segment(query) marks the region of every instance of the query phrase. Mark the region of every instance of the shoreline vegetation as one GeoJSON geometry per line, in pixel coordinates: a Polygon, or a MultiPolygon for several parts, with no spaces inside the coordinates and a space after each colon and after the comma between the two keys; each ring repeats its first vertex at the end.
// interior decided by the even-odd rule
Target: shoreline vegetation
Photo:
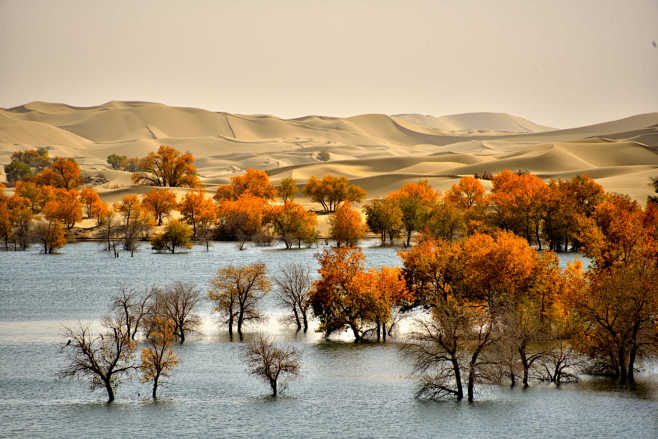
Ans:
{"type": "MultiPolygon", "coordinates": [[[[71,240],[102,242],[105,250],[116,259],[122,251],[133,255],[143,242],[150,242],[153,252],[176,254],[198,243],[209,249],[212,241],[233,241],[243,251],[248,243],[263,247],[279,240],[287,249],[312,247],[320,240],[335,244],[316,253],[320,278],[313,282],[304,266],[285,267],[280,278],[268,279],[264,263],[222,267],[210,283],[207,296],[229,333],[243,339],[243,326],[263,318],[258,302],[276,286],[278,302],[288,310],[299,331],[308,329],[308,319],[314,319],[324,337],[347,330],[356,343],[388,341],[401,317],[414,310],[424,315],[403,341],[402,355],[412,364],[420,398],[474,400],[476,386],[486,384],[530,385],[531,380],[559,384],[576,380],[578,372],[614,378],[623,385],[634,383],[638,361],[658,355],[658,200],[651,196],[644,207],[626,195],[608,193],[587,175],[546,181],[524,170],[463,177],[446,192],[436,192],[426,180],[409,183],[383,197],[366,200],[367,192],[344,177],[311,177],[302,187],[291,177],[274,187],[265,171],[249,169],[209,195],[200,184],[192,155],[164,145],[142,158],[108,157],[111,166],[131,166],[133,183],[149,185],[141,196],[130,192],[111,205],[91,187],[85,187],[78,164],[71,158],[50,158],[45,148],[15,152],[6,170],[16,187],[9,197],[0,185],[0,237],[6,250],[23,250],[38,242],[44,255],[54,254],[71,240]],[[384,246],[400,245],[401,267],[367,268],[359,242],[370,234],[384,246]],[[556,252],[580,252],[592,262],[586,272],[579,260],[560,270],[556,252]],[[322,209],[326,230],[319,232],[319,215],[294,201],[300,192],[322,209]],[[189,188],[181,197],[171,190],[180,187],[189,188]]],[[[111,403],[120,376],[140,371],[144,381],[152,382],[155,400],[160,377],[166,377],[179,361],[170,346],[200,324],[194,309],[206,295],[193,286],[179,282],[139,294],[131,290],[113,298],[112,312],[103,322],[103,331],[97,334],[84,327],[67,329],[69,365],[59,375],[89,380],[93,388],[104,387],[111,403]],[[137,363],[135,335],[139,332],[147,344],[137,363]]],[[[278,373],[302,374],[297,350],[277,346],[265,334],[245,352],[251,373],[264,379],[276,397],[278,373]]]]}

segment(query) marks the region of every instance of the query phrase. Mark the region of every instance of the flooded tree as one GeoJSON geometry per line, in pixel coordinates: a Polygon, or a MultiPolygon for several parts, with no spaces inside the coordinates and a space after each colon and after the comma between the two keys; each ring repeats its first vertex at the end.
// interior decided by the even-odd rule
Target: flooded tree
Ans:
{"type": "Polygon", "coordinates": [[[127,332],[124,323],[115,319],[109,318],[103,321],[103,332],[95,334],[87,327],[82,326],[77,329],[66,328],[65,334],[69,342],[61,349],[68,353],[68,364],[57,373],[59,378],[75,378],[88,381],[91,389],[106,388],[109,403],[115,399],[115,391],[121,380],[137,367],[134,363],[134,355],[136,346],[127,332]]]}
{"type": "Polygon", "coordinates": [[[133,290],[129,290],[125,288],[121,288],[120,293],[113,297],[112,304],[113,311],[126,326],[126,332],[133,341],[138,331],[142,326],[147,317],[153,297],[153,293],[146,289],[142,294],[138,294],[133,290]]]}
{"type": "Polygon", "coordinates": [[[146,328],[146,336],[149,337],[151,332],[156,328],[155,324],[156,318],[159,318],[172,321],[174,325],[174,332],[180,343],[184,343],[186,334],[196,329],[200,323],[200,317],[193,312],[201,300],[200,292],[192,285],[181,282],[177,282],[162,289],[156,289],[153,293],[153,301],[148,314],[146,328]]]}
{"type": "Polygon", "coordinates": [[[157,391],[161,379],[168,377],[171,370],[177,365],[179,361],[171,347],[175,338],[174,330],[175,326],[173,320],[166,320],[160,317],[155,317],[153,321],[153,327],[148,336],[147,343],[147,347],[143,348],[141,354],[141,383],[153,382],[152,393],[152,398],[157,400],[157,391]]]}
{"type": "Polygon", "coordinates": [[[234,324],[237,324],[237,330],[241,340],[243,336],[242,329],[245,322],[262,319],[262,316],[257,306],[262,297],[271,290],[271,282],[267,279],[265,263],[255,263],[239,267],[231,265],[218,270],[216,275],[210,282],[209,297],[215,304],[215,311],[225,318],[228,326],[229,334],[232,338],[234,324]]]}
{"type": "Polygon", "coordinates": [[[310,306],[310,302],[307,294],[311,286],[310,272],[307,266],[302,264],[290,264],[281,268],[279,274],[274,279],[274,283],[278,287],[277,298],[280,304],[287,308],[292,312],[292,316],[297,327],[297,331],[301,330],[303,325],[303,331],[307,333],[308,327],[308,313],[310,306]]]}
{"type": "Polygon", "coordinates": [[[255,339],[247,344],[245,355],[249,373],[261,378],[270,385],[272,392],[272,396],[276,397],[278,393],[278,380],[285,376],[293,378],[299,375],[301,362],[301,354],[293,347],[281,348],[276,345],[271,339],[260,334],[255,339]]]}
{"type": "Polygon", "coordinates": [[[167,225],[164,232],[154,236],[151,240],[152,248],[157,251],[167,251],[174,255],[176,248],[191,248],[192,246],[190,239],[192,232],[191,228],[177,220],[172,220],[167,225]]]}

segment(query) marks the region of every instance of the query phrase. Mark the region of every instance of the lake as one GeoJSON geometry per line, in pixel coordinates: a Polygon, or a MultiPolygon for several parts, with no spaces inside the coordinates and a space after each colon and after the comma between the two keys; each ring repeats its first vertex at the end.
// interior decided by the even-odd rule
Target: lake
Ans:
{"type": "MultiPolygon", "coordinates": [[[[85,383],[56,379],[55,374],[65,359],[60,353],[63,326],[75,326],[78,321],[96,323],[109,311],[110,299],[122,287],[142,288],[179,281],[192,282],[205,292],[209,280],[221,266],[264,261],[272,275],[284,264],[301,261],[316,270],[315,249],[285,251],[278,247],[252,247],[240,252],[234,243],[215,243],[207,253],[200,245],[183,254],[153,254],[145,244],[132,258],[124,251],[117,260],[101,250],[101,244],[88,242],[66,245],[58,255],[42,256],[37,246],[25,252],[0,252],[0,437],[176,437],[180,436],[227,437],[556,437],[654,438],[658,429],[658,376],[655,365],[650,365],[634,390],[619,388],[603,380],[591,379],[558,388],[537,384],[526,390],[494,386],[480,386],[476,403],[432,402],[414,399],[415,385],[408,362],[401,358],[394,338],[387,344],[353,345],[348,335],[328,342],[314,331],[301,336],[278,322],[285,313],[277,306],[272,293],[263,300],[263,308],[270,320],[248,330],[252,334],[261,330],[303,351],[302,377],[289,383],[285,392],[277,399],[268,398],[269,386],[246,373],[241,357],[242,343],[228,341],[225,327],[220,328],[207,300],[198,310],[203,322],[200,331],[175,348],[181,362],[166,385],[159,390],[159,402],[150,401],[150,386],[135,379],[119,385],[113,405],[105,404],[105,390],[90,392],[85,383]]],[[[363,243],[368,266],[399,265],[397,249],[376,247],[376,241],[363,243]]],[[[562,265],[578,255],[561,255],[562,265]]]]}

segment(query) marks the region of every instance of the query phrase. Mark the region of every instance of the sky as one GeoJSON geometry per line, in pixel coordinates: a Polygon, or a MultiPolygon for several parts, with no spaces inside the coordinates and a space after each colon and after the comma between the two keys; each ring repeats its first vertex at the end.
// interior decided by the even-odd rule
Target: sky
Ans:
{"type": "Polygon", "coordinates": [[[287,118],[311,114],[343,116],[367,113],[416,113],[440,115],[485,111],[511,113],[551,127],[564,128],[612,120],[640,113],[658,111],[658,49],[651,43],[658,40],[658,0],[607,1],[603,0],[495,0],[301,1],[180,1],[0,0],[0,107],[8,108],[34,101],[61,102],[77,106],[91,106],[114,100],[138,100],[246,114],[272,114],[287,118]]]}

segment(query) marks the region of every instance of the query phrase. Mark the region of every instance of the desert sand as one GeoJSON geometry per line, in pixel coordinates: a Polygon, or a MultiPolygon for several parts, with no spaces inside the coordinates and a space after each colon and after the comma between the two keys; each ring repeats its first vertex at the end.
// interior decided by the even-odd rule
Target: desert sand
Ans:
{"type": "Polygon", "coordinates": [[[129,192],[144,192],[146,188],[132,185],[128,172],[112,170],[105,159],[112,153],[139,158],[165,144],[194,154],[201,179],[209,191],[248,168],[267,170],[275,184],[285,177],[292,177],[302,184],[311,176],[335,175],[344,176],[368,190],[368,198],[383,196],[407,182],[427,179],[436,190],[445,190],[462,176],[487,171],[494,174],[504,169],[529,171],[545,179],[570,177],[587,173],[608,191],[626,193],[643,204],[652,191],[648,177],[658,175],[658,113],[650,113],[584,127],[560,130],[544,126],[519,117],[501,113],[474,113],[437,117],[414,114],[393,115],[371,114],[343,118],[319,116],[284,119],[267,115],[244,115],[169,106],[157,103],[121,101],[85,108],[54,103],[34,102],[10,109],[0,109],[0,165],[8,164],[12,151],[46,145],[52,156],[74,157],[87,175],[102,173],[110,180],[96,188],[104,198],[114,200],[129,192]],[[331,157],[327,163],[318,159],[319,151],[328,151],[331,157]]]}

